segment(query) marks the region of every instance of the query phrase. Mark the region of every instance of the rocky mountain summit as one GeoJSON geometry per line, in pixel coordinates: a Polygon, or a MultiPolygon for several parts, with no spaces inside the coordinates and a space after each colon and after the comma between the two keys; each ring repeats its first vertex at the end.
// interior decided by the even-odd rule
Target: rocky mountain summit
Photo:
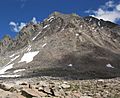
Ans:
{"type": "Polygon", "coordinates": [[[111,22],[97,19],[91,16],[85,17],[81,17],[75,14],[63,14],[58,12],[54,12],[47,18],[42,22],[34,23],[35,22],[30,22],[24,27],[13,40],[8,34],[0,41],[0,98],[119,98],[120,96],[120,62],[120,26],[111,22]]]}
{"type": "Polygon", "coordinates": [[[53,12],[48,18],[44,19],[44,21],[40,23],[36,23],[30,22],[21,30],[17,36],[13,39],[9,36],[8,35],[3,38],[0,43],[0,76],[1,78],[10,77],[36,77],[45,76],[58,77],[64,79],[89,79],[108,78],[112,78],[119,77],[120,75],[120,26],[116,24],[109,22],[110,21],[99,20],[95,18],[90,16],[86,17],[81,17],[75,14],[64,14],[57,12],[53,12]]]}

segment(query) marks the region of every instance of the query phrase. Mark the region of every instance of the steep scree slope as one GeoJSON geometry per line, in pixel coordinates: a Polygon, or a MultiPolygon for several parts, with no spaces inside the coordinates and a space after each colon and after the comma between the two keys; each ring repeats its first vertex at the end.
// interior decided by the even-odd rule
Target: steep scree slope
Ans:
{"type": "Polygon", "coordinates": [[[112,23],[108,21],[99,20],[95,18],[91,17],[81,17],[75,14],[69,14],[71,15],[63,14],[58,12],[54,12],[46,19],[41,23],[39,23],[35,24],[31,22],[21,30],[19,34],[17,35],[15,39],[12,39],[8,37],[8,36],[3,39],[0,44],[0,64],[2,72],[0,73],[0,77],[23,77],[44,76],[61,77],[67,79],[83,79],[104,78],[108,78],[119,77],[120,75],[120,26],[116,24],[112,23]]]}

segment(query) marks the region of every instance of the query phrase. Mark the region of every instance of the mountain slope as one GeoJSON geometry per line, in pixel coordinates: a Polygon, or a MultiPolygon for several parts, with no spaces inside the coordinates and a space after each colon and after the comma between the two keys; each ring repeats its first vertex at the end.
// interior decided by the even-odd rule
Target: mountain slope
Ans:
{"type": "Polygon", "coordinates": [[[30,22],[28,25],[23,28],[16,38],[11,41],[7,40],[3,41],[4,39],[2,41],[0,47],[1,53],[0,60],[1,70],[3,71],[0,76],[1,77],[5,77],[9,74],[9,77],[22,77],[45,76],[60,77],[68,79],[81,79],[104,78],[108,78],[119,77],[120,75],[120,26],[116,24],[107,21],[99,20],[95,18],[91,17],[81,17],[75,14],[66,15],[58,12],[54,12],[46,19],[41,23],[35,24],[30,22]],[[4,45],[5,42],[8,45],[4,45]]]}

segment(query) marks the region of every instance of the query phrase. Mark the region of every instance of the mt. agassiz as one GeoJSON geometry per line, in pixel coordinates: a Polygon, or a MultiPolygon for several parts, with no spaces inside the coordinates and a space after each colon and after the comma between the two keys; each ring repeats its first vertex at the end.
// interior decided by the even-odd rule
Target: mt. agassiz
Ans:
{"type": "Polygon", "coordinates": [[[75,14],[63,14],[58,12],[54,12],[46,19],[41,23],[34,24],[33,22],[29,22],[19,33],[16,37],[17,38],[13,39],[9,36],[8,35],[3,38],[0,43],[0,76],[1,78],[10,77],[33,77],[42,76],[59,77],[67,79],[83,79],[106,78],[110,78],[119,77],[120,75],[120,26],[111,22],[97,19],[93,17],[90,16],[86,17],[81,17],[75,14]]]}

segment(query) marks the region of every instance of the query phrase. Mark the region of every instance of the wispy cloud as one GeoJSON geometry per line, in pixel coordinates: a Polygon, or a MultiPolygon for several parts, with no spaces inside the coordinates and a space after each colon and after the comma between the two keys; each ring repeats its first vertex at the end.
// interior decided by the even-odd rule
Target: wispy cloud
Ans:
{"type": "Polygon", "coordinates": [[[24,8],[25,4],[24,2],[23,4],[21,4],[20,8],[24,8]]]}
{"type": "Polygon", "coordinates": [[[103,5],[101,6],[96,10],[88,10],[84,12],[91,14],[89,15],[95,17],[97,17],[95,18],[106,20],[106,21],[117,22],[120,20],[120,2],[116,3],[113,1],[109,1],[107,2],[103,5]]]}
{"type": "MultiPolygon", "coordinates": [[[[9,24],[12,31],[15,32],[20,32],[21,31],[23,27],[27,25],[27,23],[21,22],[22,23],[17,23],[13,21],[12,20],[9,24]]],[[[32,24],[37,24],[38,23],[35,17],[33,17],[31,21],[32,22],[34,23],[32,24]]]]}
{"type": "Polygon", "coordinates": [[[24,8],[27,1],[28,0],[18,0],[16,1],[20,2],[20,8],[24,8]]]}
{"type": "Polygon", "coordinates": [[[25,25],[26,27],[26,23],[21,22],[20,24],[18,23],[16,23],[12,21],[8,24],[11,26],[11,30],[14,32],[19,32],[25,25]]]}

